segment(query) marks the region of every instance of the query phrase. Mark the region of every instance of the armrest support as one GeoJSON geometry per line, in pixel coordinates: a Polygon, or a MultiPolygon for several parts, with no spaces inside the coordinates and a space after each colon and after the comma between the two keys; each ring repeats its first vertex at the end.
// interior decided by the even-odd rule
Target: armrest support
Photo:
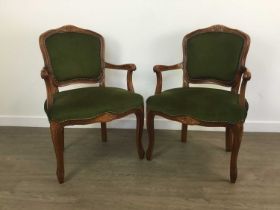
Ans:
{"type": "Polygon", "coordinates": [[[155,94],[160,94],[162,91],[162,73],[160,73],[164,71],[173,70],[182,69],[183,67],[182,63],[178,63],[178,64],[168,66],[166,65],[155,65],[153,69],[153,70],[156,74],[157,78],[157,82],[156,87],[155,94]]]}
{"type": "Polygon", "coordinates": [[[44,79],[46,87],[47,95],[47,108],[49,108],[53,103],[53,97],[54,93],[58,92],[58,88],[53,84],[52,79],[49,72],[45,66],[41,71],[41,78],[44,79]]]}
{"type": "Polygon", "coordinates": [[[133,70],[134,72],[136,69],[136,65],[134,64],[126,64],[118,65],[107,63],[105,63],[105,68],[119,70],[126,70],[127,72],[127,87],[128,91],[133,92],[134,92],[133,84],[132,79],[133,70]]]}
{"type": "Polygon", "coordinates": [[[245,67],[242,77],[242,81],[240,89],[239,102],[241,106],[245,107],[245,94],[247,82],[251,79],[251,75],[250,71],[246,68],[245,67]]]}

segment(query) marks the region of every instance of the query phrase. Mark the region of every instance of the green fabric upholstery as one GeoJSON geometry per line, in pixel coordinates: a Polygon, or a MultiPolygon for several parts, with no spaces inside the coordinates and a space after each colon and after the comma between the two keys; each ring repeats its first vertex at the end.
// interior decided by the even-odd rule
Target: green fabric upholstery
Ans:
{"type": "Polygon", "coordinates": [[[110,87],[88,87],[86,88],[82,88],[60,92],[54,95],[54,102],[52,106],[47,110],[45,104],[45,110],[47,114],[50,121],[62,122],[62,121],[74,119],[84,119],[93,118],[108,112],[108,113],[117,114],[121,113],[126,112],[132,109],[141,108],[143,105],[143,99],[141,95],[127,91],[123,89],[110,87]]]}
{"type": "Polygon", "coordinates": [[[75,79],[82,78],[86,78],[95,79],[99,77],[101,72],[101,53],[100,55],[101,46],[100,37],[86,34],[70,32],[66,32],[64,33],[58,33],[52,35],[46,39],[46,45],[55,79],[60,82],[75,79]]]}
{"type": "Polygon", "coordinates": [[[170,116],[187,116],[199,120],[206,122],[218,122],[234,124],[238,122],[244,122],[247,114],[247,109],[240,106],[238,102],[239,95],[226,91],[217,89],[207,88],[200,88],[192,87],[190,88],[178,88],[172,89],[165,91],[158,95],[152,96],[147,99],[147,108],[148,110],[160,112],[170,116]]]}
{"type": "Polygon", "coordinates": [[[186,46],[187,60],[187,68],[190,79],[212,79],[229,82],[234,80],[236,73],[240,66],[239,61],[241,54],[243,46],[244,41],[242,37],[235,34],[222,32],[208,32],[191,37],[187,42],[186,46]]]}

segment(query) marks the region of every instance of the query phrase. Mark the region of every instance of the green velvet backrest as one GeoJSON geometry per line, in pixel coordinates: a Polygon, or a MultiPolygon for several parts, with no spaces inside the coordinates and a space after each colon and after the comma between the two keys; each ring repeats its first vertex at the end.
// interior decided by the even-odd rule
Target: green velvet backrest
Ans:
{"type": "Polygon", "coordinates": [[[190,80],[209,80],[216,80],[226,82],[230,82],[234,81],[237,72],[240,68],[240,60],[244,43],[244,39],[237,34],[224,32],[205,32],[193,36],[189,38],[184,46],[184,52],[186,55],[185,64],[187,71],[188,76],[190,80]]]}
{"type": "Polygon", "coordinates": [[[65,82],[70,80],[81,79],[89,79],[98,80],[102,72],[102,42],[99,36],[95,36],[91,34],[80,33],[76,32],[64,32],[62,33],[55,33],[51,35],[46,38],[45,43],[49,57],[51,67],[55,80],[59,82],[65,82]]]}

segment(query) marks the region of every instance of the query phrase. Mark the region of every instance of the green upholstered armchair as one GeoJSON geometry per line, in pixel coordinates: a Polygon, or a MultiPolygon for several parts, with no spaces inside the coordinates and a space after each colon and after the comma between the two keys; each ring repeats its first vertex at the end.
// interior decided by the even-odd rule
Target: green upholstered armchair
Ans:
{"type": "Polygon", "coordinates": [[[146,154],[148,160],[152,160],[152,153],[154,145],[154,116],[158,115],[168,119],[182,123],[181,141],[186,143],[187,137],[187,129],[188,125],[198,125],[214,127],[226,127],[226,151],[231,151],[230,174],[231,183],[235,183],[237,176],[237,157],[243,132],[243,125],[247,115],[248,105],[245,96],[246,83],[252,76],[245,66],[245,62],[250,43],[250,39],[248,35],[238,30],[228,28],[221,25],[215,25],[208,28],[197,30],[185,36],[183,40],[183,62],[175,65],[169,66],[158,65],[154,66],[154,71],[157,76],[157,83],[155,95],[147,98],[147,126],[149,137],[149,145],[146,154]],[[162,92],[162,71],[183,69],[183,88],[170,89],[162,92]],[[212,83],[232,88],[228,91],[219,89],[198,87],[189,87],[189,83],[212,83]]]}
{"type": "Polygon", "coordinates": [[[56,29],[47,31],[40,36],[40,46],[43,56],[45,65],[41,72],[41,76],[45,81],[47,92],[47,99],[45,103],[45,108],[50,124],[51,134],[57,161],[57,176],[59,183],[64,183],[64,161],[63,157],[64,149],[64,126],[71,125],[79,125],[101,122],[102,140],[106,141],[107,137],[106,132],[106,122],[126,116],[130,114],[135,114],[137,119],[137,134],[136,141],[139,158],[143,160],[144,152],[141,140],[144,119],[143,104],[143,99],[141,95],[134,93],[132,82],[132,73],[136,70],[136,66],[133,64],[115,65],[104,62],[104,40],[102,36],[94,32],[69,25],[56,29]],[[127,85],[128,91],[123,89],[111,87],[105,87],[104,68],[113,69],[127,70],[127,85]],[[59,87],[72,84],[75,83],[98,83],[99,87],[92,87],[80,88],[64,91],[59,91],[59,87]]]}

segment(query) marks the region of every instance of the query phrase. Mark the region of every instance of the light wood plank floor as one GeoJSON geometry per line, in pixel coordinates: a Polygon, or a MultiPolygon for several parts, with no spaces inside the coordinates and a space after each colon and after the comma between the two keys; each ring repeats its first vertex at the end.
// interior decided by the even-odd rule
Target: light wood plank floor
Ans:
{"type": "MultiPolygon", "coordinates": [[[[58,184],[55,174],[55,158],[49,130],[45,128],[33,128],[1,127],[0,132],[0,209],[56,210],[87,209],[105,210],[168,209],[176,210],[189,209],[217,210],[222,209],[234,210],[238,209],[259,209],[280,210],[280,133],[245,133],[239,155],[239,176],[236,184],[229,184],[229,167],[230,153],[226,153],[224,149],[224,132],[189,132],[187,145],[180,142],[180,131],[156,130],[156,141],[153,161],[139,160],[136,151],[134,130],[108,130],[108,143],[101,143],[100,129],[65,129],[65,159],[66,181],[63,185],[58,184]]],[[[147,135],[145,131],[143,137],[146,149],[147,141],[147,135]]]]}

